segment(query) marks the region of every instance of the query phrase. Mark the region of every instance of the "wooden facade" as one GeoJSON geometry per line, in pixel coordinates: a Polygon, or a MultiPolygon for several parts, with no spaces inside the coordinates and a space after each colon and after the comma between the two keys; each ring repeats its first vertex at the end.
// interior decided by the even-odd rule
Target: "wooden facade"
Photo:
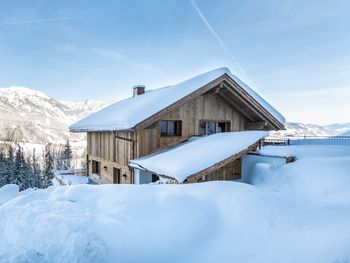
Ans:
{"type": "MultiPolygon", "coordinates": [[[[247,94],[241,89],[234,90],[236,83],[227,83],[227,76],[222,76],[171,105],[140,123],[130,130],[122,131],[88,132],[87,142],[88,162],[88,176],[97,173],[101,183],[134,183],[134,171],[129,165],[130,160],[153,153],[168,146],[184,140],[189,137],[202,135],[201,127],[207,127],[205,123],[210,123],[213,130],[216,124],[216,128],[227,131],[260,130],[280,129],[283,125],[278,122],[263,108],[249,97],[244,104],[242,101],[247,94]],[[176,125],[177,132],[171,136],[164,136],[163,125],[170,123],[176,125]]],[[[220,165],[207,169],[196,175],[190,176],[187,181],[192,182],[214,180],[230,180],[239,179],[241,175],[241,158],[237,155],[235,159],[225,160],[220,165]]]]}

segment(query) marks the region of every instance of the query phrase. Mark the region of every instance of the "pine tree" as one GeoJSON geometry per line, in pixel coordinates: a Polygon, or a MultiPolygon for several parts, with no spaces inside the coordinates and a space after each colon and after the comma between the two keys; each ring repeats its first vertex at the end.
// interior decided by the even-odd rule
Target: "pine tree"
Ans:
{"type": "Polygon", "coordinates": [[[4,146],[2,144],[0,147],[0,187],[1,187],[6,184],[7,178],[6,169],[7,161],[4,150],[4,146]]]}
{"type": "Polygon", "coordinates": [[[64,149],[62,153],[63,161],[63,169],[66,170],[71,169],[71,164],[73,156],[72,151],[69,140],[67,137],[66,143],[64,147],[64,149]]]}
{"type": "Polygon", "coordinates": [[[14,149],[11,144],[7,145],[6,144],[7,152],[7,156],[5,159],[4,172],[3,170],[4,175],[3,182],[5,184],[10,184],[14,182],[15,180],[14,167],[15,169],[14,156],[14,149]]]}
{"type": "Polygon", "coordinates": [[[35,188],[40,188],[42,187],[41,180],[41,172],[39,164],[37,160],[35,148],[33,148],[32,159],[32,169],[35,180],[34,185],[35,188]]]}
{"type": "Polygon", "coordinates": [[[55,164],[54,166],[56,170],[60,170],[64,169],[63,166],[63,161],[64,163],[63,158],[64,160],[63,155],[63,146],[61,146],[57,148],[53,151],[54,162],[55,164]]]}
{"type": "Polygon", "coordinates": [[[8,161],[10,162],[14,162],[14,150],[11,144],[8,146],[8,161]]]}
{"type": "Polygon", "coordinates": [[[54,166],[54,161],[52,153],[52,147],[50,143],[48,143],[45,148],[44,163],[44,168],[42,176],[42,188],[46,188],[52,185],[52,180],[54,177],[54,172],[53,174],[54,166]]]}
{"type": "Polygon", "coordinates": [[[21,151],[21,147],[18,145],[14,160],[14,170],[13,177],[11,181],[11,183],[16,184],[20,187],[20,190],[24,190],[22,188],[21,176],[22,178],[22,168],[21,151]]]}
{"type": "Polygon", "coordinates": [[[28,188],[33,187],[33,173],[31,167],[26,161],[24,155],[23,149],[22,149],[18,144],[17,149],[15,156],[14,165],[14,170],[13,179],[12,183],[16,184],[19,186],[20,190],[24,190],[28,188]]]}

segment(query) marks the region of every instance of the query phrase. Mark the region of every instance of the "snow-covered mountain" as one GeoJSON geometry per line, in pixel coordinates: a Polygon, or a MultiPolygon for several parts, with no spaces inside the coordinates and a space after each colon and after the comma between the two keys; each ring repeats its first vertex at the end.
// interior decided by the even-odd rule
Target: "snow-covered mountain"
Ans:
{"type": "Polygon", "coordinates": [[[339,135],[341,136],[349,136],[350,138],[350,131],[348,131],[346,132],[339,135]]]}
{"type": "Polygon", "coordinates": [[[108,103],[100,101],[93,101],[89,100],[74,102],[59,101],[49,97],[41,92],[23,87],[11,87],[0,89],[0,139],[15,139],[20,141],[43,144],[47,142],[51,142],[56,144],[61,143],[69,136],[74,140],[81,140],[82,136],[69,134],[68,129],[69,125],[108,104],[108,103]]]}
{"type": "MultiPolygon", "coordinates": [[[[20,141],[31,143],[44,144],[48,141],[57,144],[63,143],[68,135],[73,142],[80,142],[84,141],[84,134],[69,134],[68,129],[69,125],[107,105],[112,102],[86,100],[77,102],[65,101],[59,101],[49,97],[41,92],[27,88],[14,86],[7,88],[0,88],[0,139],[16,139],[20,141]]],[[[272,135],[283,136],[330,136],[343,134],[350,130],[350,123],[341,123],[324,126],[325,127],[312,124],[292,123],[286,123],[287,130],[275,132],[272,135]]]]}
{"type": "Polygon", "coordinates": [[[287,130],[274,132],[273,131],[272,136],[299,136],[297,137],[304,136],[350,136],[350,123],[340,123],[324,126],[317,125],[313,124],[307,124],[291,122],[287,122],[285,125],[286,129],[287,130]]]}
{"type": "Polygon", "coordinates": [[[350,128],[350,123],[335,123],[330,125],[324,126],[326,129],[331,130],[337,133],[337,135],[342,135],[346,136],[345,134],[349,134],[348,136],[350,136],[350,128]]]}

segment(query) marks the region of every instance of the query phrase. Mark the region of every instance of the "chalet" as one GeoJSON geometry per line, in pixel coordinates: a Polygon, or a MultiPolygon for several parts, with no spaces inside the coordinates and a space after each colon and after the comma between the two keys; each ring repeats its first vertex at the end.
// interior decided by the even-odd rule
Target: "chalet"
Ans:
{"type": "Polygon", "coordinates": [[[147,183],[158,180],[160,176],[178,182],[193,182],[213,180],[232,180],[241,178],[242,156],[256,149],[260,140],[267,135],[267,131],[284,129],[284,117],[254,91],[234,75],[226,68],[219,68],[200,75],[175,85],[153,90],[146,91],[144,86],[135,86],[133,90],[133,96],[115,103],[81,120],[70,127],[71,132],[87,132],[87,174],[99,183],[147,183]]]}

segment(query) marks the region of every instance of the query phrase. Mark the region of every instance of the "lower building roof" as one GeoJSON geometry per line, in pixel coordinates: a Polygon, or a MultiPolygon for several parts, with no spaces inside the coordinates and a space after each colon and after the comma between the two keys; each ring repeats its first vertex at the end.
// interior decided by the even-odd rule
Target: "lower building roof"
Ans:
{"type": "Polygon", "coordinates": [[[136,159],[130,161],[130,166],[142,170],[148,171],[163,177],[175,179],[179,182],[184,182],[187,178],[195,176],[204,172],[214,170],[223,166],[227,163],[239,158],[252,149],[252,146],[256,144],[259,140],[268,136],[268,132],[262,131],[242,131],[240,132],[231,132],[219,133],[207,136],[199,137],[192,137],[188,140],[172,147],[162,150],[146,156],[136,159]]]}

